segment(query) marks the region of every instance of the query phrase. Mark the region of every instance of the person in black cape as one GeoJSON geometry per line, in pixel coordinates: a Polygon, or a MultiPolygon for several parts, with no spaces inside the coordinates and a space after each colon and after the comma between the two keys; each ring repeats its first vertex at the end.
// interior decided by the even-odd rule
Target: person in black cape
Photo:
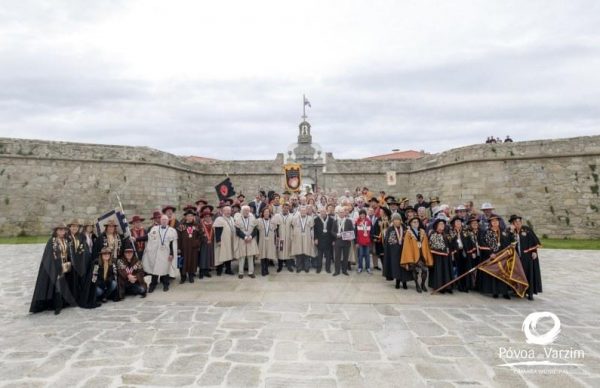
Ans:
{"type": "MultiPolygon", "coordinates": [[[[487,218],[490,226],[485,232],[483,236],[483,241],[480,241],[481,262],[494,257],[497,253],[511,244],[513,240],[512,234],[506,231],[500,230],[500,216],[493,214],[487,218]]],[[[493,298],[498,298],[499,294],[502,294],[504,299],[510,299],[509,288],[504,282],[482,271],[478,271],[478,285],[481,293],[488,294],[492,294],[493,298]]]]}
{"type": "MultiPolygon", "coordinates": [[[[473,235],[470,230],[463,228],[463,219],[457,215],[450,220],[450,227],[451,227],[449,236],[450,240],[450,245],[455,266],[456,266],[457,274],[459,276],[469,271],[476,265],[477,255],[477,248],[473,235]]],[[[469,290],[473,288],[473,277],[468,275],[457,281],[458,289],[461,292],[469,292],[469,290]]]]}
{"type": "MultiPolygon", "coordinates": [[[[452,256],[450,253],[450,243],[445,233],[446,223],[445,219],[437,218],[432,225],[432,232],[429,238],[430,249],[433,259],[433,265],[430,270],[429,285],[432,289],[437,289],[454,279],[454,273],[453,269],[452,256]]],[[[440,291],[440,293],[445,293],[452,294],[452,286],[450,286],[440,291]]]]}
{"type": "Polygon", "coordinates": [[[527,291],[528,300],[533,300],[533,294],[542,293],[542,286],[541,273],[538,254],[537,250],[542,246],[537,236],[532,229],[526,226],[522,225],[522,217],[515,215],[510,215],[509,222],[513,230],[516,247],[518,253],[526,276],[529,284],[527,291]]]}
{"type": "Polygon", "coordinates": [[[67,229],[65,224],[61,223],[55,227],[52,236],[48,241],[45,247],[40,265],[30,308],[30,313],[36,313],[51,309],[53,309],[55,314],[59,314],[64,306],[75,306],[77,303],[74,297],[73,276],[71,269],[71,251],[70,242],[66,235],[67,229]]]}
{"type": "Polygon", "coordinates": [[[67,226],[69,229],[68,238],[70,242],[71,252],[71,258],[73,269],[73,282],[75,298],[79,307],[86,308],[94,308],[100,305],[96,300],[95,287],[93,280],[94,271],[97,270],[97,261],[92,259],[91,249],[88,245],[89,238],[83,233],[80,232],[79,220],[72,220],[67,226]]]}
{"type": "Polygon", "coordinates": [[[396,283],[395,288],[400,289],[400,283],[402,283],[403,289],[407,289],[407,281],[412,280],[413,278],[412,273],[400,265],[404,238],[406,231],[403,225],[402,218],[399,213],[394,213],[391,217],[391,224],[384,232],[383,245],[384,251],[383,270],[383,274],[388,281],[395,279],[396,283]]]}

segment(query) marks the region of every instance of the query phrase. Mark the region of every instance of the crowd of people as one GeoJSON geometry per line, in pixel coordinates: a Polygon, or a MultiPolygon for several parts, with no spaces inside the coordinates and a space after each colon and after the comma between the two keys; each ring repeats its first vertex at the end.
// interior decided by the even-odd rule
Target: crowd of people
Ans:
{"type": "MultiPolygon", "coordinates": [[[[502,143],[503,141],[500,139],[502,138],[498,137],[494,138],[494,136],[489,136],[486,140],[485,144],[502,143]]],[[[513,142],[513,140],[508,134],[503,142],[505,143],[513,142]]]]}
{"type": "MultiPolygon", "coordinates": [[[[506,222],[489,203],[483,203],[478,212],[471,201],[451,207],[433,196],[427,202],[420,193],[411,206],[408,198],[397,198],[382,191],[375,195],[365,187],[339,194],[335,192],[300,193],[259,191],[249,203],[243,194],[219,202],[216,208],[203,199],[185,207],[178,218],[176,206],[167,205],[153,212],[150,226],[145,226],[143,217],[136,215],[130,219],[130,237],[121,236],[117,223],[108,221],[100,234],[96,233],[95,222],[81,222],[77,219],[56,225],[43,253],[30,311],[54,310],[57,315],[64,306],[98,307],[110,299],[118,301],[131,294],[145,297],[160,285],[166,292],[178,274],[180,284],[206,278],[235,275],[233,263],[237,262],[237,277],[255,278],[255,259],[260,266],[260,276],[268,276],[270,271],[311,272],[348,276],[354,266],[357,274],[372,274],[377,270],[398,289],[407,289],[412,282],[417,293],[440,288],[512,244],[517,251],[529,284],[527,295],[530,300],[542,290],[538,251],[540,243],[532,228],[523,225],[521,216],[511,215],[506,222]]],[[[473,291],[509,299],[512,291],[504,282],[482,271],[474,271],[439,292],[448,294],[473,291]]]]}

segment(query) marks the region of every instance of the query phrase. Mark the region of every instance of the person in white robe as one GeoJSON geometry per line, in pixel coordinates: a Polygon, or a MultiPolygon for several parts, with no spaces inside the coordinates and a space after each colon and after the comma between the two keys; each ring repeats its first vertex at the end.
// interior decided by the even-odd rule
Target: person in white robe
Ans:
{"type": "Polygon", "coordinates": [[[257,220],[251,212],[250,206],[245,205],[241,207],[241,213],[236,214],[236,217],[234,217],[236,229],[236,234],[238,241],[238,276],[241,280],[243,278],[245,262],[248,262],[248,273],[250,278],[255,278],[254,271],[254,258],[259,254],[257,242],[258,231],[257,226],[257,220]]]}
{"type": "Polygon", "coordinates": [[[160,277],[160,281],[163,285],[163,291],[169,291],[169,277],[173,272],[173,266],[177,264],[175,259],[178,249],[177,245],[178,235],[176,230],[168,225],[169,219],[167,215],[162,215],[160,221],[160,225],[156,225],[151,228],[148,233],[148,241],[146,245],[142,261],[145,272],[152,275],[152,279],[148,290],[149,294],[155,290],[160,277]]]}

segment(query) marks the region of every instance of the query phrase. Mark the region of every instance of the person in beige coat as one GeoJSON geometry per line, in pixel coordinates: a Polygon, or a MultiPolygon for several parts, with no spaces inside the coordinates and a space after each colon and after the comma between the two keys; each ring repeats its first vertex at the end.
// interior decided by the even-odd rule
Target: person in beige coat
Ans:
{"type": "Polygon", "coordinates": [[[284,262],[289,272],[292,272],[293,257],[291,255],[291,240],[292,228],[291,228],[293,216],[290,212],[290,206],[287,202],[282,205],[282,212],[274,215],[272,219],[277,226],[277,239],[276,243],[278,263],[278,267],[277,272],[281,272],[284,262]]]}
{"type": "Polygon", "coordinates": [[[236,234],[238,242],[238,263],[239,267],[238,272],[238,277],[242,280],[244,272],[244,267],[247,260],[248,263],[248,273],[251,278],[255,278],[254,271],[254,259],[259,253],[257,242],[258,231],[257,226],[257,221],[253,214],[251,214],[251,209],[248,205],[241,206],[241,212],[236,215],[235,220],[236,234]]]}
{"type": "Polygon", "coordinates": [[[214,254],[217,276],[221,276],[224,268],[227,275],[234,275],[231,266],[232,260],[236,258],[236,253],[238,250],[238,239],[236,236],[236,229],[234,220],[231,214],[231,207],[227,206],[221,207],[221,215],[215,219],[213,225],[215,236],[214,254]]]}
{"type": "Polygon", "coordinates": [[[299,272],[303,269],[308,273],[310,269],[310,258],[315,256],[314,236],[313,232],[314,222],[314,218],[307,215],[307,210],[305,206],[302,206],[297,214],[293,217],[291,225],[292,233],[291,255],[295,257],[297,272],[299,272]]]}
{"type": "Polygon", "coordinates": [[[261,275],[265,276],[269,274],[268,269],[270,259],[271,260],[277,261],[276,238],[276,232],[277,226],[271,215],[271,211],[269,207],[264,207],[261,212],[261,218],[257,220],[258,238],[258,243],[259,257],[261,261],[261,275]]]}

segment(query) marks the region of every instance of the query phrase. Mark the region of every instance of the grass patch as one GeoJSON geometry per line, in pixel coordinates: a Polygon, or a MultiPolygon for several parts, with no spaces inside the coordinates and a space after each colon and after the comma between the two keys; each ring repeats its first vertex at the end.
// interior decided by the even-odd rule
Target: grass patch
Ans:
{"type": "Polygon", "coordinates": [[[587,249],[592,250],[600,250],[600,239],[555,239],[549,238],[545,239],[541,239],[543,248],[554,249],[564,249],[583,250],[587,249]]]}
{"type": "Polygon", "coordinates": [[[0,244],[35,244],[46,243],[51,236],[19,236],[17,237],[0,237],[0,244]]]}

